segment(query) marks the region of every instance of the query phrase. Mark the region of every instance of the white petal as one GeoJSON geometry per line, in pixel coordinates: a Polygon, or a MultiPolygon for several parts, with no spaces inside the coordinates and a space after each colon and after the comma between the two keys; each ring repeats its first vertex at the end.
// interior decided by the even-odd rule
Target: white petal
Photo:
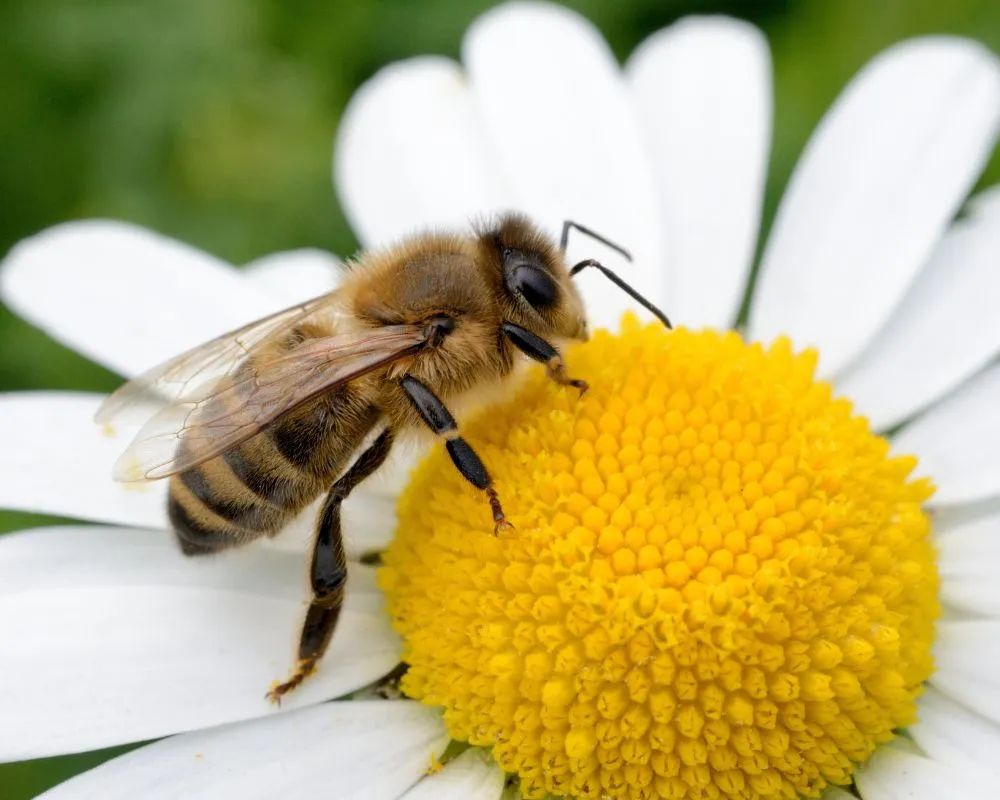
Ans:
{"type": "Polygon", "coordinates": [[[343,520],[345,543],[348,553],[358,557],[369,551],[385,549],[395,534],[397,522],[396,510],[399,498],[419,460],[426,454],[429,448],[418,441],[408,441],[404,439],[396,443],[390,457],[382,468],[353,492],[343,505],[343,520]]]}
{"type": "MultiPolygon", "coordinates": [[[[395,533],[397,523],[396,510],[398,498],[417,462],[428,449],[418,442],[408,441],[404,438],[396,443],[386,463],[373,475],[356,488],[344,502],[342,509],[342,528],[346,552],[350,559],[357,559],[366,554],[383,549],[388,545],[395,533]]],[[[310,546],[315,530],[315,522],[324,498],[320,498],[301,513],[276,538],[260,542],[262,546],[303,553],[310,546]]]]}
{"type": "Polygon", "coordinates": [[[353,491],[343,505],[342,514],[345,547],[349,557],[358,558],[367,553],[385,549],[395,535],[397,524],[396,510],[399,496],[405,487],[413,470],[428,448],[417,443],[403,440],[394,445],[393,451],[386,463],[378,472],[353,491]]]}
{"type": "Polygon", "coordinates": [[[931,476],[938,488],[930,502],[934,505],[948,505],[977,501],[1000,493],[1000,415],[996,412],[1000,397],[1000,366],[992,366],[972,379],[902,431],[893,442],[894,452],[915,454],[920,460],[917,471],[920,475],[931,476]]]}
{"type": "MultiPolygon", "coordinates": [[[[210,558],[185,559],[165,532],[64,526],[0,537],[0,641],[11,643],[0,662],[0,705],[4,710],[4,725],[0,727],[0,760],[14,760],[91,749],[277,713],[264,696],[273,681],[289,675],[308,592],[304,559],[254,548],[210,558]]],[[[283,710],[345,694],[377,679],[398,663],[399,643],[372,592],[370,577],[349,583],[348,597],[334,639],[318,673],[287,698],[283,710]]],[[[367,570],[354,564],[352,576],[367,570]]]]}
{"type": "Polygon", "coordinates": [[[730,327],[741,303],[757,240],[771,137],[772,100],[770,55],[765,37],[752,25],[727,17],[690,17],[647,38],[631,56],[625,68],[652,154],[663,203],[661,224],[668,243],[669,282],[663,302],[673,320],[689,327],[730,327]]]}
{"type": "Polygon", "coordinates": [[[970,620],[950,621],[939,621],[934,650],[936,671],[930,683],[948,696],[985,716],[995,722],[1000,722],[1000,678],[997,674],[996,666],[1000,661],[1000,620],[970,620]]]}
{"type": "Polygon", "coordinates": [[[978,775],[964,772],[898,748],[884,747],[877,751],[868,763],[860,767],[855,775],[855,782],[863,800],[939,800],[943,798],[988,797],[992,796],[989,784],[978,775]]]}
{"type": "Polygon", "coordinates": [[[976,522],[986,517],[1000,515],[1000,496],[993,496],[982,501],[959,505],[938,507],[934,509],[934,527],[936,534],[943,535],[954,529],[967,524],[976,522]]]}
{"type": "Polygon", "coordinates": [[[805,151],[784,196],[762,261],[760,285],[754,297],[750,329],[753,337],[767,341],[782,333],[790,334],[798,345],[819,345],[822,372],[829,376],[848,364],[873,337],[902,296],[980,172],[992,148],[1000,122],[1000,67],[996,58],[983,47],[968,40],[940,37],[909,41],[891,48],[863,68],[824,118],[805,151]]]}
{"type": "MultiPolygon", "coordinates": [[[[165,514],[167,481],[122,485],[111,480],[111,467],[130,441],[135,429],[103,428],[93,423],[93,415],[104,396],[78,393],[27,392],[0,395],[0,455],[0,508],[55,515],[75,519],[156,528],[170,527],[165,514]]],[[[396,524],[396,500],[422,450],[401,441],[385,466],[351,493],[344,504],[342,516],[345,545],[350,559],[384,548],[394,535],[396,524]]],[[[304,553],[310,546],[322,497],[298,515],[278,537],[258,541],[261,547],[304,553]]]]}
{"type": "Polygon", "coordinates": [[[348,105],[341,122],[334,151],[334,179],[342,205],[358,237],[368,246],[381,245],[427,226],[467,228],[473,217],[504,208],[510,203],[501,178],[488,155],[466,82],[457,64],[441,57],[421,57],[386,67],[359,89],[348,105]]]}
{"type": "Polygon", "coordinates": [[[135,431],[97,426],[92,418],[104,396],[78,393],[26,392],[0,395],[0,476],[0,507],[80,519],[163,528],[167,523],[165,512],[166,482],[124,485],[111,480],[112,465],[129,443],[135,431]]]}
{"type": "MultiPolygon", "coordinates": [[[[346,554],[350,560],[356,560],[367,554],[384,549],[393,538],[396,528],[396,499],[365,485],[368,481],[353,491],[342,507],[342,529],[346,554]]],[[[320,497],[299,514],[275,538],[258,540],[262,548],[295,553],[309,553],[316,529],[316,523],[324,498],[320,497]]],[[[377,475],[368,480],[377,481],[377,475]]]]}
{"type": "Polygon", "coordinates": [[[876,429],[890,428],[949,392],[988,363],[1000,348],[1000,319],[997,315],[1000,300],[1000,202],[954,224],[939,243],[926,267],[922,270],[887,323],[864,353],[837,380],[838,391],[850,398],[876,429]]]}
{"type": "Polygon", "coordinates": [[[243,274],[272,301],[275,311],[332,291],[336,288],[345,268],[342,262],[333,254],[319,249],[304,248],[296,250],[274,253],[252,261],[244,267],[243,274]]]}
{"type": "Polygon", "coordinates": [[[1000,617],[1000,583],[997,579],[997,573],[1000,568],[1000,515],[994,514],[949,529],[947,533],[938,537],[938,569],[942,580],[941,597],[943,602],[958,609],[989,616],[1000,617]]]}
{"type": "MultiPolygon", "coordinates": [[[[652,167],[621,70],[597,29],[573,11],[551,4],[512,3],[499,6],[482,15],[470,28],[463,43],[463,55],[477,107],[518,206],[554,234],[565,219],[573,219],[631,251],[637,262],[631,266],[581,233],[570,236],[569,258],[599,257],[655,301],[664,299],[662,219],[652,167]]],[[[593,324],[616,327],[622,310],[636,305],[596,273],[580,280],[593,324]]]]}
{"type": "Polygon", "coordinates": [[[820,800],[856,800],[855,796],[838,787],[830,786],[822,793],[820,800]]]}
{"type": "Polygon", "coordinates": [[[909,728],[908,732],[924,752],[935,761],[948,764],[958,769],[984,773],[984,777],[990,777],[994,780],[1000,779],[1000,765],[997,761],[997,756],[1000,752],[1000,727],[943,695],[932,687],[928,687],[918,702],[919,723],[909,728]]]}
{"type": "Polygon", "coordinates": [[[267,314],[267,297],[252,288],[233,267],[201,251],[133,225],[109,221],[88,221],[58,225],[18,244],[7,255],[0,273],[0,296],[13,310],[71,348],[126,376],[137,374],[199,343],[267,314]]]}
{"type": "Polygon", "coordinates": [[[440,771],[423,779],[403,796],[403,800],[497,800],[502,793],[505,776],[493,759],[479,749],[471,748],[450,762],[440,771]]]}
{"type": "Polygon", "coordinates": [[[251,799],[323,797],[332,800],[395,800],[413,784],[448,743],[437,712],[410,702],[359,701],[330,703],[273,718],[227,726],[166,739],[120,757],[76,777],[43,795],[48,800],[133,800],[170,800],[176,798],[213,800],[224,797],[251,799]]]}
{"type": "Polygon", "coordinates": [[[966,207],[966,211],[970,216],[975,217],[997,214],[1000,207],[1000,185],[995,185],[980,192],[969,200],[966,207]]]}

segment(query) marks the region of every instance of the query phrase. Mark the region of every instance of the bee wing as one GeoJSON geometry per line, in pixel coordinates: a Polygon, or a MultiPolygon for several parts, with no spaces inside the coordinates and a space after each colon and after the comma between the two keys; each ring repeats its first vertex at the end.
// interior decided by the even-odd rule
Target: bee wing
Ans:
{"type": "Polygon", "coordinates": [[[146,372],[121,386],[104,401],[95,414],[95,422],[101,424],[117,422],[135,422],[147,419],[158,410],[183,396],[194,387],[207,385],[235,372],[256,346],[265,340],[277,336],[312,317],[325,312],[336,314],[338,293],[334,291],[280,311],[199,345],[146,372]]]}
{"type": "Polygon", "coordinates": [[[258,433],[271,422],[303,403],[346,382],[419,351],[427,342],[426,329],[413,325],[392,325],[309,340],[293,350],[270,358],[255,357],[242,362],[234,374],[201,386],[168,404],[142,427],[131,444],[115,465],[114,479],[124,482],[159,479],[183,472],[223,453],[258,433]]]}

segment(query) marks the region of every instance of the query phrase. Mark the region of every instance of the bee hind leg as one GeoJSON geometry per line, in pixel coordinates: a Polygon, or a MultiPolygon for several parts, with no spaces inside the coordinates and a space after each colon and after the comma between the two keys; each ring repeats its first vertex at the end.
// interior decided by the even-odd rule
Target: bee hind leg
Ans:
{"type": "Polygon", "coordinates": [[[390,452],[393,441],[393,433],[387,429],[358,458],[348,471],[335,482],[328,493],[320,515],[313,550],[310,573],[313,597],[301,630],[297,665],[291,677],[284,682],[276,683],[266,695],[272,702],[279,703],[283,696],[297,687],[315,671],[332,638],[342,607],[347,576],[346,556],[343,545],[340,515],[341,504],[354,488],[381,466],[390,452]]]}

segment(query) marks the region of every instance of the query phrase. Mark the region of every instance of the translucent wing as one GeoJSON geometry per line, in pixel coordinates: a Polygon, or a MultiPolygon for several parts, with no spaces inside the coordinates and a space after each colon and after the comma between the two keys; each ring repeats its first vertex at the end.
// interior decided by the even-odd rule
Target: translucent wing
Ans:
{"type": "Polygon", "coordinates": [[[339,313],[338,292],[332,292],[290,307],[199,345],[148,371],[125,384],[108,397],[96,412],[95,422],[102,423],[143,421],[172,401],[179,399],[194,387],[203,387],[234,373],[258,345],[314,318],[324,318],[329,328],[333,330],[339,313]]]}
{"type": "Polygon", "coordinates": [[[200,386],[167,405],[143,426],[115,466],[114,479],[125,482],[158,479],[182,472],[223,453],[256,434],[271,422],[303,403],[346,382],[419,351],[427,341],[425,328],[412,325],[394,325],[306,340],[291,350],[276,351],[265,356],[259,352],[242,361],[233,374],[200,386]]]}

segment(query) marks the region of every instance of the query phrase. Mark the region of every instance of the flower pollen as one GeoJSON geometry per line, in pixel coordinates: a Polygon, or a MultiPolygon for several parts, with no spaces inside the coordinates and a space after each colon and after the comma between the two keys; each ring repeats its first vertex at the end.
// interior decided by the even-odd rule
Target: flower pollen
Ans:
{"type": "Polygon", "coordinates": [[[856,766],[915,717],[915,699],[932,671],[931,646],[939,609],[937,572],[924,503],[933,491],[928,481],[908,479],[917,460],[889,455],[889,445],[814,375],[816,353],[794,353],[788,340],[747,345],[737,333],[670,331],[627,317],[620,335],[603,332],[567,353],[568,372],[592,387],[582,398],[533,371],[513,399],[466,424],[464,434],[490,468],[515,534],[498,539],[483,497],[465,483],[439,447],[417,471],[400,502],[398,531],[379,576],[410,667],[401,684],[405,694],[442,709],[451,736],[489,749],[503,770],[518,774],[524,798],[753,798],[817,796],[828,783],[847,785],[856,766]]]}

